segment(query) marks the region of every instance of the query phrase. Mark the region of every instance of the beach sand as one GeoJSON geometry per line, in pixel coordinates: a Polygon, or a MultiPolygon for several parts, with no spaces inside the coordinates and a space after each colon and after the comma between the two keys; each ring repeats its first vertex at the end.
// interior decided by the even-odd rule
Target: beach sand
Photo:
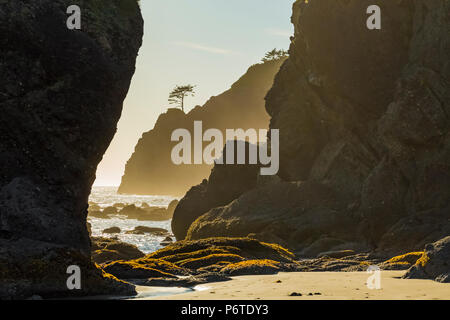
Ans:
{"type": "Polygon", "coordinates": [[[304,300],[309,299],[320,300],[324,299],[367,300],[390,300],[439,299],[450,300],[450,284],[437,283],[431,280],[407,280],[399,278],[406,272],[402,271],[381,271],[381,289],[375,290],[367,289],[366,282],[370,274],[363,272],[312,272],[290,273],[280,273],[276,275],[248,276],[235,277],[232,281],[202,285],[195,288],[197,290],[186,293],[143,298],[146,299],[185,300],[304,300]],[[303,296],[288,296],[294,292],[301,293],[303,296]],[[320,295],[307,295],[310,293],[320,293],[320,295]]]}

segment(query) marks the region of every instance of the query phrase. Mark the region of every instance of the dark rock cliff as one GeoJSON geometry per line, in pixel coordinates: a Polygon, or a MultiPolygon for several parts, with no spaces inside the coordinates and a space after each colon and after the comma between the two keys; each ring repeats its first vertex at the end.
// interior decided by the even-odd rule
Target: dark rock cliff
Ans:
{"type": "MultiPolygon", "coordinates": [[[[259,165],[244,165],[238,164],[232,165],[220,164],[216,164],[212,170],[208,180],[204,179],[201,184],[195,186],[190,189],[179,203],[175,209],[172,221],[172,231],[178,241],[185,239],[188,230],[191,224],[204,213],[215,207],[224,206],[240,196],[247,191],[256,187],[257,183],[257,174],[259,170],[259,165]]],[[[226,160],[226,152],[227,148],[233,146],[234,150],[237,150],[239,144],[245,144],[246,158],[247,160],[250,149],[257,147],[244,141],[236,141],[232,144],[228,143],[224,148],[222,152],[222,158],[226,160]]]]}
{"type": "Polygon", "coordinates": [[[200,182],[209,175],[212,165],[174,165],[171,160],[171,151],[178,142],[171,142],[171,134],[175,129],[184,128],[189,130],[193,137],[193,127],[194,121],[202,121],[204,131],[213,127],[221,130],[237,128],[247,129],[251,128],[260,129],[268,128],[269,117],[264,107],[264,97],[273,84],[273,80],[284,59],[252,66],[228,91],[210,99],[203,107],[198,106],[186,114],[177,109],[170,109],[159,117],[153,129],[142,136],[135,149],[134,153],[128,161],[119,191],[120,193],[143,194],[157,194],[184,195],[191,186],[200,182]]]}
{"type": "MultiPolygon", "coordinates": [[[[441,0],[425,1],[321,0],[295,3],[292,20],[296,32],[290,48],[290,58],[284,63],[266,99],[266,108],[271,117],[270,129],[280,129],[280,180],[259,186],[242,195],[227,206],[197,213],[198,218],[189,228],[187,239],[195,239],[221,235],[245,236],[251,233],[259,239],[281,243],[306,256],[313,256],[323,251],[344,249],[375,250],[388,254],[422,249],[427,244],[450,234],[450,85],[450,16],[450,2],[441,0]],[[375,3],[382,9],[382,30],[368,30],[366,26],[366,8],[375,3]]],[[[234,177],[226,177],[220,183],[225,184],[234,177]]]]}
{"type": "Polygon", "coordinates": [[[87,204],[96,169],[114,134],[135,67],[136,56],[142,40],[143,20],[136,0],[88,1],[76,1],[81,9],[81,30],[70,31],[66,26],[67,8],[74,3],[64,0],[38,0],[34,1],[17,0],[13,1],[0,1],[0,247],[0,297],[23,297],[33,294],[61,296],[113,292],[133,292],[132,288],[105,277],[90,261],[90,240],[86,226],[87,204]],[[66,286],[66,268],[70,265],[80,265],[83,279],[83,289],[69,292],[66,286]]]}

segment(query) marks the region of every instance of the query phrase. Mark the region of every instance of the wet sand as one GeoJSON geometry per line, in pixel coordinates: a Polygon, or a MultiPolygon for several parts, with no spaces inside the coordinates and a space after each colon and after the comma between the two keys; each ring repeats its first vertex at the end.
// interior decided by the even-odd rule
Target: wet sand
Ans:
{"type": "MultiPolygon", "coordinates": [[[[370,274],[363,272],[322,272],[280,273],[276,275],[250,276],[235,277],[232,281],[197,286],[195,291],[186,290],[184,294],[179,291],[170,294],[170,289],[156,288],[144,290],[153,290],[154,295],[141,295],[141,299],[190,300],[273,300],[304,300],[309,299],[320,300],[324,299],[329,300],[335,299],[354,300],[413,300],[418,299],[433,300],[437,299],[450,300],[450,284],[443,284],[428,280],[420,280],[400,279],[405,271],[381,271],[381,289],[368,289],[366,283],[370,274]],[[164,297],[158,294],[158,290],[166,290],[164,297]],[[292,292],[301,293],[303,296],[290,296],[292,292]]],[[[139,286],[138,291],[142,292],[143,288],[139,286]]]]}

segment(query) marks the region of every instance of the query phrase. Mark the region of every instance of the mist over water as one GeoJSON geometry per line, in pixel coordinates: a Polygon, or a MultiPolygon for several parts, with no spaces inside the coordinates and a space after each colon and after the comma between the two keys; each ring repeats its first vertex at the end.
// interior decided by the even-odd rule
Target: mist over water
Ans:
{"type": "MultiPolygon", "coordinates": [[[[89,216],[87,221],[91,223],[92,236],[97,237],[116,237],[121,241],[136,245],[143,253],[150,253],[162,248],[160,242],[164,240],[165,236],[157,236],[150,234],[140,235],[130,234],[126,234],[126,232],[134,229],[135,227],[140,226],[163,228],[172,233],[171,226],[171,220],[163,221],[140,221],[133,219],[127,219],[123,216],[117,215],[109,219],[101,219],[89,216]],[[115,226],[121,229],[121,234],[103,234],[103,230],[115,226]]],[[[177,198],[168,196],[132,195],[123,195],[117,194],[117,187],[93,187],[89,200],[90,204],[94,203],[98,205],[103,209],[107,207],[112,206],[117,203],[122,203],[126,205],[133,204],[140,206],[145,203],[152,207],[167,207],[170,202],[177,198]]]]}

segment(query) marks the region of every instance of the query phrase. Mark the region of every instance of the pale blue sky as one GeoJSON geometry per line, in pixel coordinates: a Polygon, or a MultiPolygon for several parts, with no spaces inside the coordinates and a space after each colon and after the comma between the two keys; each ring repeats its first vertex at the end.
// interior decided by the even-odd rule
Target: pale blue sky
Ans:
{"type": "Polygon", "coordinates": [[[178,84],[197,84],[196,97],[187,99],[188,110],[197,105],[202,105],[212,96],[227,90],[251,65],[259,62],[266,52],[274,48],[287,49],[290,42],[289,37],[294,32],[290,20],[294,0],[140,0],[145,24],[144,42],[139,54],[136,70],[118,127],[118,131],[112,143],[98,169],[95,185],[119,185],[125,165],[142,133],[152,129],[157,117],[169,107],[167,100],[169,92],[178,84]]]}

